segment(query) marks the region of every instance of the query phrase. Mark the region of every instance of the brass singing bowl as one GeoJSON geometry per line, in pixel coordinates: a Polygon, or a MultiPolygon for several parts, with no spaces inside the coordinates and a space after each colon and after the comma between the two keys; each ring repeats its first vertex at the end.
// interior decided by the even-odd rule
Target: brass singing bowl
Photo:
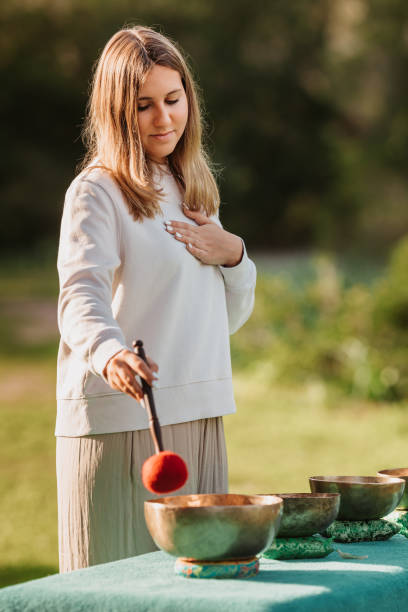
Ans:
{"type": "Polygon", "coordinates": [[[311,492],[317,492],[340,493],[341,497],[338,520],[370,520],[382,518],[395,509],[404,492],[405,480],[384,476],[316,476],[309,478],[311,492]]]}
{"type": "Polygon", "coordinates": [[[399,468],[395,469],[390,469],[380,470],[377,475],[382,476],[380,475],[385,475],[401,479],[405,481],[405,487],[404,492],[397,506],[397,509],[406,510],[408,509],[408,468],[399,468]]]}
{"type": "Polygon", "coordinates": [[[167,497],[145,501],[144,506],[145,518],[148,529],[154,541],[159,548],[172,555],[186,559],[216,561],[253,557],[271,546],[280,522],[284,502],[279,497],[270,495],[204,494],[167,497]]]}
{"type": "Polygon", "coordinates": [[[338,514],[340,505],[340,493],[293,493],[283,494],[277,493],[277,495],[283,499],[283,513],[277,537],[283,538],[294,537],[307,537],[317,533],[323,532],[336,518],[338,514]]]}

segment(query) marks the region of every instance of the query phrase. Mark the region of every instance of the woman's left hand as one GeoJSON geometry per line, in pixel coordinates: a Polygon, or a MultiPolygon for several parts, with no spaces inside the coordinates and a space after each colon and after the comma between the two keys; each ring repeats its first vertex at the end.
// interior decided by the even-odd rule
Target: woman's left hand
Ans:
{"type": "Polygon", "coordinates": [[[184,206],[183,211],[186,216],[197,223],[198,227],[190,224],[171,220],[165,223],[166,230],[173,235],[175,239],[186,244],[187,250],[198,259],[205,264],[220,265],[227,267],[232,267],[236,265],[241,261],[243,253],[243,247],[241,239],[237,236],[224,230],[207,216],[201,213],[188,210],[184,206]]]}

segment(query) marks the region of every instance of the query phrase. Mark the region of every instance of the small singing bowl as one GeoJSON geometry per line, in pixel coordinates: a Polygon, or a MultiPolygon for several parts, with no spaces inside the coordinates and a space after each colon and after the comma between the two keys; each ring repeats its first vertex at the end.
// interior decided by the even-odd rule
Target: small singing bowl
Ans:
{"type": "Polygon", "coordinates": [[[174,556],[197,561],[221,561],[253,557],[271,546],[278,529],[283,509],[283,501],[279,497],[271,495],[207,494],[172,496],[146,501],[144,505],[145,517],[147,527],[154,541],[159,548],[174,556]]]}
{"type": "Polygon", "coordinates": [[[390,469],[380,470],[377,475],[380,476],[388,476],[392,477],[399,478],[405,481],[405,487],[404,492],[397,506],[397,509],[408,510],[408,484],[407,486],[408,478],[408,468],[399,468],[395,469],[390,469]]]}
{"type": "Polygon", "coordinates": [[[340,493],[291,493],[283,494],[277,493],[277,495],[283,499],[283,513],[277,537],[283,538],[294,537],[307,537],[325,530],[336,518],[338,514],[340,505],[340,493]]]}
{"type": "Polygon", "coordinates": [[[372,520],[382,518],[395,509],[403,493],[405,481],[401,479],[384,476],[317,476],[309,478],[312,492],[341,493],[340,507],[337,519],[353,521],[362,520],[372,520]]]}

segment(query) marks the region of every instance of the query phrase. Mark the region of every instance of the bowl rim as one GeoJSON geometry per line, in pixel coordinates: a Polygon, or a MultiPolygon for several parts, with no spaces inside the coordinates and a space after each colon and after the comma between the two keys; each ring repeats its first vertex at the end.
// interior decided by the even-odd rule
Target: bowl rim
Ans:
{"type": "Polygon", "coordinates": [[[338,492],[303,492],[299,493],[275,493],[271,494],[282,498],[283,499],[309,499],[332,498],[338,498],[341,494],[338,492]]]}
{"type": "Polygon", "coordinates": [[[381,470],[380,469],[377,473],[378,475],[382,475],[403,479],[408,479],[408,467],[404,467],[406,468],[392,468],[381,470]],[[398,476],[396,475],[400,472],[405,472],[405,474],[399,474],[398,476]]]}
{"type": "Polygon", "coordinates": [[[404,479],[381,474],[376,476],[349,475],[337,476],[332,475],[324,476],[315,476],[309,477],[309,482],[331,482],[335,484],[361,485],[374,486],[382,486],[394,484],[400,484],[405,483],[404,479]],[[357,479],[361,479],[360,483],[357,479]]]}
{"type": "Polygon", "coordinates": [[[217,509],[255,508],[277,506],[283,505],[283,499],[276,495],[264,494],[249,494],[230,493],[226,494],[189,494],[177,496],[167,496],[146,500],[145,500],[144,505],[157,505],[158,507],[169,508],[173,508],[193,510],[206,509],[210,508],[217,509]],[[214,496],[224,497],[229,496],[235,496],[235,495],[248,498],[269,498],[270,503],[229,504],[188,505],[182,505],[178,503],[170,503],[175,498],[179,499],[180,497],[191,498],[214,496]]]}

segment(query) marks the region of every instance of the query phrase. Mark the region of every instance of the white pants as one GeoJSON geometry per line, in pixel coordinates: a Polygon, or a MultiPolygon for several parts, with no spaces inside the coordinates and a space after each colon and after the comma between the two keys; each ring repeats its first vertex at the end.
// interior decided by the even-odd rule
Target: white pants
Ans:
{"type": "MultiPolygon", "coordinates": [[[[155,452],[149,430],[136,431],[86,436],[77,438],[57,437],[58,528],[60,573],[157,550],[144,522],[144,501],[156,497],[143,487],[140,476],[140,470],[145,460],[155,452]]],[[[163,448],[180,454],[187,463],[189,474],[188,482],[173,495],[200,493],[228,493],[228,470],[222,417],[217,417],[162,427],[163,448]]]]}

